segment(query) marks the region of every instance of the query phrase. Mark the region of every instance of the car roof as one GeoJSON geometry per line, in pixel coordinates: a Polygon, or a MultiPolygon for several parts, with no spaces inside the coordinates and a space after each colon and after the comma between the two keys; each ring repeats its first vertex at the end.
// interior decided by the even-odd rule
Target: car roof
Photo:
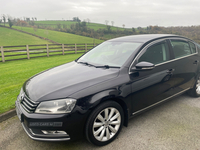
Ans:
{"type": "Polygon", "coordinates": [[[184,37],[176,35],[170,34],[145,34],[141,35],[133,35],[127,36],[116,38],[109,40],[107,41],[116,42],[135,42],[144,43],[154,40],[164,38],[175,37],[184,38],[184,37]]]}

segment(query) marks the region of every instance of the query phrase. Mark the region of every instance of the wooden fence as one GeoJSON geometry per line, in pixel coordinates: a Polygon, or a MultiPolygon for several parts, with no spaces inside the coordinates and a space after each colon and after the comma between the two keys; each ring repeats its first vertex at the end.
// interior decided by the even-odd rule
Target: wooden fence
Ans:
{"type": "Polygon", "coordinates": [[[9,46],[1,46],[0,60],[2,62],[15,60],[28,59],[39,57],[47,57],[57,55],[76,54],[80,53],[84,53],[96,46],[96,44],[94,43],[86,43],[84,44],[51,44],[33,45],[27,45],[9,46]]]}

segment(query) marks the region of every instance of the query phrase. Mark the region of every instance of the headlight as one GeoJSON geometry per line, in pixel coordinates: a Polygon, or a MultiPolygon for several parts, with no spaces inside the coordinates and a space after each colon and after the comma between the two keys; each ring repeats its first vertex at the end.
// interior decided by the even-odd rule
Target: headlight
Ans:
{"type": "Polygon", "coordinates": [[[75,99],[67,98],[68,99],[55,100],[51,101],[41,102],[38,106],[35,112],[36,113],[54,114],[66,113],[70,113],[73,109],[76,103],[76,100],[75,99]]]}
{"type": "Polygon", "coordinates": [[[21,88],[20,92],[17,98],[18,98],[19,101],[21,98],[24,94],[23,88],[21,88]]]}

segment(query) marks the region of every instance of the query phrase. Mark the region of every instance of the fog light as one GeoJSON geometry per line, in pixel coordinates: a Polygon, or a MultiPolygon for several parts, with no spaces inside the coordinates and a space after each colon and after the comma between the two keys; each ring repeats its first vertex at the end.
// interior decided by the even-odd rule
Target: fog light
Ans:
{"type": "Polygon", "coordinates": [[[51,134],[56,135],[66,135],[68,134],[64,131],[57,131],[45,130],[41,130],[44,134],[49,135],[53,135],[51,134]]]}

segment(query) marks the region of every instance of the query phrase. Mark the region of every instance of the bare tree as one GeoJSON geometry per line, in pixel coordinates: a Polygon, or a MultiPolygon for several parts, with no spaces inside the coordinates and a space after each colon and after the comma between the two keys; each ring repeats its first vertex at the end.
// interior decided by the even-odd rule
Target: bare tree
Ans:
{"type": "Polygon", "coordinates": [[[3,17],[4,25],[5,26],[6,19],[6,15],[3,14],[2,19],[3,17]]]}
{"type": "Polygon", "coordinates": [[[12,28],[13,24],[13,20],[9,17],[8,19],[9,27],[12,28]]]}
{"type": "Polygon", "coordinates": [[[125,25],[125,24],[122,25],[124,29],[125,25]]]}
{"type": "Polygon", "coordinates": [[[114,26],[114,21],[111,21],[112,26],[114,26]]]}
{"type": "Polygon", "coordinates": [[[35,16],[35,21],[37,21],[37,18],[35,16]]]}
{"type": "Polygon", "coordinates": [[[90,19],[88,17],[87,19],[88,25],[90,23],[90,19]]]}
{"type": "Polygon", "coordinates": [[[27,17],[26,20],[26,22],[30,23],[28,22],[30,22],[30,18],[27,17]]]}
{"type": "Polygon", "coordinates": [[[109,21],[107,20],[105,20],[106,25],[108,25],[109,21]]]}

